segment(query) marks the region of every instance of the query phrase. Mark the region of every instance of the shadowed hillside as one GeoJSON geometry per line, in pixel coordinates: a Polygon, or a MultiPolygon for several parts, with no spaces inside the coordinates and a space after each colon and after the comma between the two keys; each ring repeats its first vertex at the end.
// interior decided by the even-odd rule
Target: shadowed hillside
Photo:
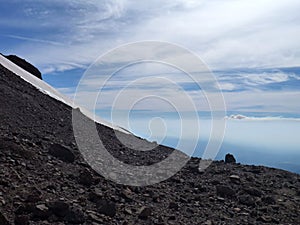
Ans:
{"type": "MultiPolygon", "coordinates": [[[[286,171],[263,167],[251,166],[215,161],[204,171],[200,172],[198,168],[199,159],[193,157],[184,168],[168,180],[147,187],[137,187],[120,185],[106,179],[95,172],[90,167],[83,159],[77,147],[73,133],[72,124],[72,108],[44,94],[2,66],[0,66],[0,175],[0,224],[128,224],[286,224],[299,224],[300,218],[300,176],[286,171]]],[[[111,128],[97,124],[97,130],[102,141],[111,154],[123,162],[135,165],[148,165],[160,161],[176,150],[163,146],[159,146],[151,151],[142,152],[131,149],[122,145],[111,128]]],[[[128,135],[128,139],[132,139],[132,143],[139,138],[128,135]]],[[[88,119],[81,114],[83,121],[92,122],[88,119]]],[[[145,145],[152,144],[144,141],[145,145]]],[[[187,157],[182,153],[183,158],[187,157]]]]}

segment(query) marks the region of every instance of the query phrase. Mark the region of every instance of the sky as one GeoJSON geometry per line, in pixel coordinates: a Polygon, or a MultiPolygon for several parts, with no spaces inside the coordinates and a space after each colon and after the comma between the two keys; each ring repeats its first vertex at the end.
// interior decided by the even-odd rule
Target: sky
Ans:
{"type": "MultiPolygon", "coordinates": [[[[0,9],[0,51],[4,54],[17,54],[35,65],[42,71],[44,80],[73,99],[76,89],[81,82],[82,87],[77,95],[81,104],[91,104],[91,97],[97,94],[103,82],[104,70],[82,80],[83,75],[97,69],[97,59],[112,50],[130,43],[146,41],[157,41],[178,46],[196,55],[216,79],[214,83],[203,81],[201,87],[179,68],[159,62],[145,62],[129,65],[116,72],[101,91],[101,95],[90,109],[106,119],[120,123],[128,128],[127,119],[124,123],[124,115],[134,119],[131,129],[144,136],[151,135],[151,125],[157,135],[152,139],[157,139],[164,130],[165,126],[181,119],[191,126],[190,131],[196,126],[191,119],[192,112],[201,117],[210,116],[212,103],[208,101],[204,86],[213,84],[223,95],[225,115],[240,114],[253,118],[295,118],[300,118],[300,0],[208,0],[156,0],[150,1],[116,0],[66,0],[62,1],[26,0],[3,0],[0,9]],[[115,101],[125,86],[127,99],[115,101]],[[137,96],[146,96],[137,99],[134,105],[127,104],[127,100],[137,96]],[[112,108],[116,114],[116,119],[111,116],[112,108]],[[172,107],[180,102],[180,109],[172,107]],[[160,120],[166,118],[165,122],[160,120]]],[[[121,64],[135,54],[127,53],[114,60],[114,66],[121,64]]],[[[209,94],[214,100],[219,92],[212,90],[209,94]]],[[[167,130],[169,134],[178,130],[176,126],[167,130]]],[[[177,54],[171,51],[166,55],[170,57],[177,54]]],[[[269,135],[272,139],[272,133],[268,127],[269,135]]],[[[231,134],[237,135],[240,131],[236,131],[231,134]]],[[[112,62],[105,66],[112,66],[112,62]]],[[[286,126],[285,133],[289,130],[286,126]]],[[[193,132],[188,132],[188,137],[193,132]]],[[[298,138],[293,136],[293,140],[298,138]]]]}
{"type": "MultiPolygon", "coordinates": [[[[152,40],[170,42],[188,49],[198,55],[215,74],[218,80],[226,101],[227,111],[249,111],[298,113],[300,109],[298,102],[300,95],[299,89],[300,57],[300,16],[299,12],[300,2],[295,0],[278,1],[242,1],[234,0],[222,1],[218,0],[206,1],[180,0],[150,1],[109,0],[102,1],[90,0],[86,1],[76,0],[55,1],[28,0],[18,1],[2,1],[0,12],[0,48],[2,53],[20,55],[38,67],[43,73],[45,80],[65,93],[71,96],[85,70],[100,56],[112,49],[124,44],[137,41],[152,40]]],[[[145,72],[137,68],[136,73],[145,72]]],[[[183,75],[180,81],[185,82],[183,75]]],[[[190,81],[186,80],[187,86],[190,81]]]]}

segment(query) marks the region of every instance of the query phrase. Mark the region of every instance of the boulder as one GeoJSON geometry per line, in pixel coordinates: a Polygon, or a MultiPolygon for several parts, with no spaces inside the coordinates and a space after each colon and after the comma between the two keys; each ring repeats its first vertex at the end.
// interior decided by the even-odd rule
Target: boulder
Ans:
{"type": "Polygon", "coordinates": [[[63,201],[59,200],[58,201],[50,202],[48,205],[49,208],[56,216],[61,217],[65,217],[69,210],[69,204],[63,201]]]}
{"type": "Polygon", "coordinates": [[[53,144],[49,147],[48,152],[51,155],[65,162],[72,163],[73,163],[75,159],[75,155],[74,154],[71,150],[71,149],[67,147],[60,144],[55,144],[57,143],[53,144]]]}
{"type": "Polygon", "coordinates": [[[69,209],[65,217],[64,216],[64,221],[68,222],[70,224],[81,224],[85,222],[85,216],[82,210],[79,208],[71,207],[73,208],[69,208],[69,209]]]}
{"type": "Polygon", "coordinates": [[[230,186],[220,185],[216,187],[217,195],[218,195],[222,197],[235,197],[236,192],[230,187],[228,187],[230,186]]]}
{"type": "Polygon", "coordinates": [[[51,212],[50,212],[48,207],[44,204],[40,204],[36,205],[33,211],[33,216],[34,218],[43,219],[47,219],[51,214],[51,212]]]}
{"type": "Polygon", "coordinates": [[[110,217],[114,217],[116,214],[116,204],[114,202],[103,199],[97,202],[97,206],[98,210],[97,211],[101,214],[102,214],[106,215],[110,217]]]}
{"type": "Polygon", "coordinates": [[[170,202],[169,205],[169,209],[179,210],[178,209],[179,207],[177,203],[175,202],[170,202]]]}
{"type": "Polygon", "coordinates": [[[86,186],[92,186],[90,185],[94,184],[94,179],[92,173],[88,170],[86,169],[84,170],[79,174],[78,179],[78,183],[79,183],[86,186]]]}
{"type": "Polygon", "coordinates": [[[276,204],[276,199],[272,196],[266,196],[262,198],[262,201],[268,205],[276,204]]]}
{"type": "Polygon", "coordinates": [[[151,217],[152,211],[152,209],[148,207],[142,207],[140,211],[139,218],[142,219],[147,219],[150,215],[151,217]]]}
{"type": "Polygon", "coordinates": [[[236,161],[235,157],[231,154],[227,153],[229,154],[226,154],[225,159],[225,163],[236,163],[236,161]]]}
{"type": "Polygon", "coordinates": [[[253,197],[249,195],[242,195],[240,196],[239,197],[239,202],[244,205],[249,206],[255,206],[255,201],[253,197]]]}
{"type": "Polygon", "coordinates": [[[263,193],[259,189],[251,187],[247,188],[245,188],[244,191],[249,194],[256,197],[261,197],[263,193]]]}

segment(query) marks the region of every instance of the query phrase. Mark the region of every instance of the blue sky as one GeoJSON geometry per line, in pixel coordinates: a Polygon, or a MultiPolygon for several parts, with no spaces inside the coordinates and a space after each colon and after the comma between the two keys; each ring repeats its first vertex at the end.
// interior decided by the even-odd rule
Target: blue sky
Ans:
{"type": "Polygon", "coordinates": [[[72,0],[46,2],[41,0],[29,0],[19,1],[1,1],[1,29],[2,51],[7,52],[15,51],[34,62],[46,72],[64,70],[88,65],[106,51],[121,44],[129,42],[145,40],[156,40],[173,42],[186,47],[197,53],[212,69],[229,68],[254,68],[259,67],[272,68],[298,66],[299,48],[299,1],[294,0],[280,1],[272,1],[268,0],[260,1],[239,1],[235,0],[223,1],[218,0],[206,1],[181,0],[169,1],[136,1],[116,0],[112,1],[80,0],[76,1],[72,0]]]}
{"type": "MultiPolygon", "coordinates": [[[[100,56],[120,45],[135,41],[152,40],[170,42],[188,49],[198,55],[214,73],[223,92],[228,115],[238,113],[250,116],[269,116],[300,117],[300,1],[296,0],[257,0],[249,1],[225,0],[167,0],[141,1],[119,0],[66,0],[62,1],[26,0],[1,1],[0,18],[0,51],[4,54],[16,54],[30,61],[42,71],[44,79],[62,92],[73,97],[77,84],[88,67],[100,56]]],[[[180,96],[178,86],[195,101],[198,115],[209,115],[209,107],[201,90],[181,71],[159,64],[144,63],[143,65],[135,65],[118,72],[108,84],[102,93],[104,97],[96,104],[95,111],[109,120],[109,114],[114,98],[125,84],[142,77],[165,77],[176,82],[178,87],[169,86],[162,82],[144,80],[132,88],[133,94],[146,95],[155,94],[176,102],[180,96]]],[[[120,104],[115,111],[133,110],[135,116],[148,114],[153,115],[164,114],[176,119],[176,111],[162,101],[148,99],[146,102],[137,104],[134,109],[126,108],[126,104],[120,104]]],[[[95,80],[90,80],[87,91],[82,94],[82,103],[89,101],[89,93],[98,91],[95,80]]],[[[188,113],[190,109],[186,108],[184,113],[188,113]]]]}
{"type": "MultiPolygon", "coordinates": [[[[108,0],[102,1],[90,0],[86,1],[74,0],[57,1],[21,0],[2,1],[0,12],[0,48],[2,53],[7,54],[11,53],[20,55],[39,67],[43,72],[45,80],[65,93],[71,95],[79,80],[87,67],[105,52],[122,44],[135,41],[150,40],[166,41],[180,45],[196,53],[215,73],[218,78],[225,97],[228,111],[255,111],[284,112],[297,114],[300,110],[298,100],[300,96],[299,90],[300,58],[300,17],[299,12],[300,2],[295,0],[279,1],[240,1],[234,0],[224,1],[216,0],[208,1],[180,0],[150,1],[108,0]]],[[[181,84],[188,88],[193,89],[193,84],[182,78],[181,84]]]]}
{"type": "MultiPolygon", "coordinates": [[[[179,138],[185,142],[181,149],[187,152],[193,149],[193,140],[200,145],[195,154],[200,157],[209,138],[213,139],[211,117],[211,105],[203,92],[203,88],[218,86],[223,95],[227,115],[240,114],[247,116],[242,120],[228,119],[223,142],[219,154],[220,159],[229,151],[235,154],[239,162],[248,163],[260,163],[299,172],[300,119],[300,0],[157,0],[150,1],[116,0],[66,0],[62,1],[26,0],[2,0],[0,11],[0,52],[4,54],[17,54],[34,64],[42,71],[44,80],[65,94],[73,98],[77,85],[91,64],[108,51],[126,43],[154,40],[171,43],[180,46],[194,53],[213,71],[218,83],[214,83],[204,80],[201,87],[181,70],[161,63],[148,62],[131,65],[115,73],[107,83],[93,107],[89,109],[94,111],[104,118],[112,121],[148,139],[176,147],[179,138]],[[125,86],[127,91],[125,97],[113,104],[125,86]],[[128,101],[135,96],[138,100],[131,106],[128,101]],[[175,103],[179,103],[179,108],[174,108],[175,103]]],[[[78,101],[85,106],[93,103],[90,96],[96,96],[106,68],[85,80],[78,101]]],[[[130,58],[131,54],[125,54],[107,66],[117,66],[130,58]]],[[[216,93],[212,90],[210,94],[214,100],[216,93]]],[[[211,151],[213,158],[218,152],[211,151]]]]}

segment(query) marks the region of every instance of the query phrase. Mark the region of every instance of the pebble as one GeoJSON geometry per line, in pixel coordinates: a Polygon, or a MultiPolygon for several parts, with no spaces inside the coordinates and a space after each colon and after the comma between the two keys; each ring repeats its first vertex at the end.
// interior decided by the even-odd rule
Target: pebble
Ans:
{"type": "Polygon", "coordinates": [[[234,208],[233,210],[238,213],[242,210],[239,208],[234,208]]]}
{"type": "Polygon", "coordinates": [[[213,225],[213,222],[210,220],[208,220],[204,222],[203,225],[213,225]]]}
{"type": "Polygon", "coordinates": [[[240,177],[236,175],[232,175],[229,177],[232,182],[235,183],[240,183],[240,177]]]}

